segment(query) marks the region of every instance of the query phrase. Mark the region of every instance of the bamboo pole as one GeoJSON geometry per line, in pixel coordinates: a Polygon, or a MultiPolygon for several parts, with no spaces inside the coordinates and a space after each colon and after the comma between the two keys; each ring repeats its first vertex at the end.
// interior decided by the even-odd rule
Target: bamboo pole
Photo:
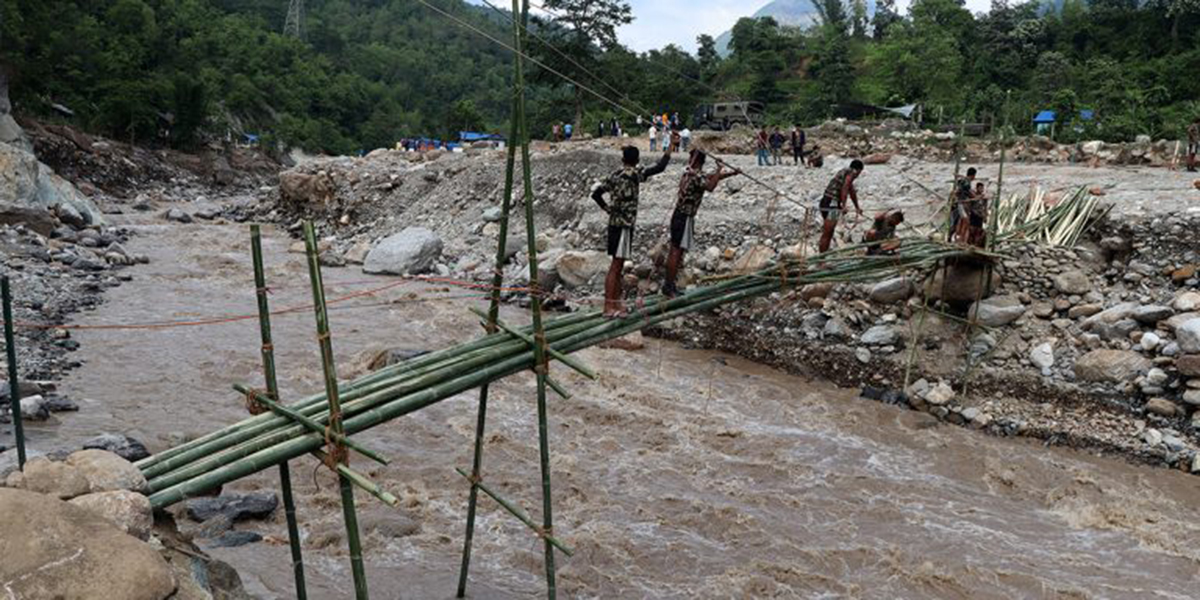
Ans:
{"type": "MultiPolygon", "coordinates": [[[[304,231],[320,350],[327,398],[329,403],[329,428],[334,434],[345,435],[338,393],[337,377],[331,341],[329,323],[314,227],[310,221],[304,224],[304,231]]],[[[358,528],[353,489],[352,479],[343,473],[338,472],[344,518],[346,526],[356,600],[368,600],[369,596],[358,528]]],[[[336,444],[337,453],[331,462],[346,466],[345,444],[336,444]]]]}
{"type": "MultiPolygon", "coordinates": [[[[551,357],[576,371],[589,379],[595,380],[596,376],[594,372],[585,365],[569,357],[550,346],[546,346],[546,351],[551,357]]],[[[496,319],[495,324],[506,332],[523,341],[532,346],[537,343],[535,339],[500,320],[496,319]]],[[[471,308],[471,312],[484,318],[490,318],[477,309],[471,308]]]]}
{"type": "Polygon", "coordinates": [[[233,389],[257,402],[264,404],[268,409],[295,421],[309,430],[327,436],[336,443],[341,444],[383,465],[387,465],[391,462],[385,457],[376,452],[364,447],[360,444],[343,435],[328,431],[326,427],[307,417],[272,400],[262,393],[251,390],[240,384],[234,384],[233,389]]]}
{"type": "MultiPolygon", "coordinates": [[[[482,491],[529,528],[557,548],[569,556],[573,556],[573,550],[554,537],[546,534],[541,529],[527,514],[514,504],[504,498],[481,482],[472,481],[473,485],[482,491]]],[[[472,476],[460,468],[455,468],[456,472],[471,482],[472,476]]]]}
{"type": "MultiPolygon", "coordinates": [[[[520,91],[514,83],[511,102],[510,133],[506,150],[506,172],[498,234],[497,249],[487,321],[485,325],[488,334],[495,334],[501,296],[500,289],[503,284],[503,268],[507,255],[507,238],[514,186],[514,173],[516,153],[516,142],[521,132],[517,115],[517,98],[520,91]]],[[[482,476],[482,457],[490,386],[486,383],[480,387],[474,440],[471,481],[459,578],[456,594],[457,599],[465,597],[470,565],[478,502],[479,482],[482,476]]]]}
{"type": "MultiPolygon", "coordinates": [[[[278,385],[270,321],[270,314],[262,252],[260,225],[251,225],[251,246],[260,326],[261,350],[265,383],[267,387],[267,393],[274,401],[279,399],[278,385]]],[[[285,461],[280,463],[278,467],[291,555],[297,600],[305,600],[307,596],[301,542],[292,488],[289,463],[285,461]]]]}
{"type": "MultiPolygon", "coordinates": [[[[404,415],[476,386],[532,367],[537,364],[526,345],[518,340],[516,348],[490,354],[470,364],[430,373],[420,381],[402,384],[393,389],[383,390],[350,403],[354,410],[346,423],[346,431],[354,433],[404,415]]],[[[676,299],[652,299],[650,305],[626,319],[605,320],[596,316],[581,320],[578,325],[560,329],[553,334],[555,346],[566,354],[673,318],[777,291],[785,286],[777,267],[773,266],[752,277],[744,277],[690,291],[676,299]]],[[[323,436],[307,432],[301,427],[289,424],[289,428],[256,438],[228,450],[221,460],[210,458],[169,473],[152,484],[152,504],[165,507],[207,489],[318,448],[325,441],[323,436]]],[[[881,278],[897,271],[931,266],[951,256],[992,255],[976,249],[969,250],[942,243],[923,241],[908,245],[903,255],[880,261],[846,258],[850,253],[831,252],[827,271],[812,273],[793,265],[786,268],[798,270],[788,275],[787,283],[797,285],[826,280],[838,280],[830,272],[847,281],[863,281],[881,278]]]]}
{"type": "Polygon", "coordinates": [[[18,374],[10,279],[4,275],[0,280],[0,296],[2,296],[2,313],[4,321],[4,331],[6,347],[6,357],[9,386],[10,414],[13,421],[18,455],[18,468],[23,471],[26,460],[26,452],[22,413],[20,404],[21,398],[18,374]]]}
{"type": "MultiPolygon", "coordinates": [[[[517,100],[517,115],[521,143],[524,208],[526,224],[532,323],[536,343],[534,347],[535,370],[537,374],[537,401],[540,463],[542,479],[543,525],[545,568],[547,583],[547,597],[551,600],[556,598],[556,576],[554,546],[548,539],[553,533],[552,494],[549,449],[546,383],[550,367],[546,353],[547,342],[541,314],[541,291],[538,276],[538,258],[534,215],[530,149],[524,90],[525,85],[522,54],[524,38],[521,26],[514,21],[515,57],[515,84],[518,89],[517,100]]],[[[528,0],[513,0],[513,15],[521,13],[524,21],[528,15],[528,0]]]]}

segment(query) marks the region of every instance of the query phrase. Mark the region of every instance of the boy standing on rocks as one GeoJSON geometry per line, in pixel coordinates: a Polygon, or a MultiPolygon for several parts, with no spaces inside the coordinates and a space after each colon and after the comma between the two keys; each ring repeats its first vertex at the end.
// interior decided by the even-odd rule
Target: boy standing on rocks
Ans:
{"type": "Polygon", "coordinates": [[[679,142],[679,134],[673,134],[670,142],[665,145],[663,157],[653,166],[647,169],[640,166],[640,153],[636,147],[628,146],[623,149],[622,168],[608,176],[593,189],[592,198],[609,216],[607,239],[607,252],[613,258],[606,278],[604,316],[610,318],[622,317],[626,314],[623,304],[622,279],[625,260],[632,256],[632,241],[639,200],[640,184],[653,176],[664,172],[671,158],[671,147],[679,142]],[[603,196],[608,193],[611,203],[606,202],[603,196]]]}
{"type": "Polygon", "coordinates": [[[719,166],[716,172],[707,176],[702,172],[707,156],[705,152],[697,149],[691,152],[688,166],[679,184],[677,203],[670,222],[670,249],[666,266],[666,273],[663,289],[663,295],[672,298],[678,295],[678,290],[676,282],[679,268],[682,262],[684,252],[690,250],[694,243],[694,221],[704,194],[713,191],[722,180],[738,175],[739,171],[724,171],[724,166],[719,166]]]}

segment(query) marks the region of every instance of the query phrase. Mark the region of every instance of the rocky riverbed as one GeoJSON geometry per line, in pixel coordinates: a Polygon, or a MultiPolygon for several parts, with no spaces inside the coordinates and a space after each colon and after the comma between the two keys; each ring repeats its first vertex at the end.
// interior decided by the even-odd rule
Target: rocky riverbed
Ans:
{"type": "MultiPolygon", "coordinates": [[[[1006,188],[1090,186],[1116,206],[1077,248],[1015,244],[1001,249],[994,289],[976,304],[978,276],[946,288],[918,273],[870,285],[811,286],[673,323],[653,333],[668,338],[581,353],[602,372],[598,384],[566,375],[576,399],[556,403],[553,439],[562,526],[583,558],[565,563],[562,588],[580,596],[855,595],[872,588],[896,597],[1007,597],[1039,594],[1186,597],[1187,580],[1171,575],[1195,560],[1185,542],[1196,535],[1188,503],[1199,439],[1193,426],[1200,299],[1194,232],[1200,196],[1184,173],[1113,165],[1006,165],[1006,188]],[[1130,567],[1099,578],[1086,559],[1100,549],[1130,567]],[[1025,437],[1086,451],[1063,450],[994,436],[1025,437]],[[1038,569],[1004,558],[1038,555],[1038,569]],[[1177,470],[1129,466],[1128,459],[1177,470]]],[[[225,181],[185,157],[143,154],[103,141],[77,142],[50,130],[53,162],[97,205],[105,222],[71,226],[54,210],[47,234],[25,223],[0,230],[7,268],[20,287],[17,321],[40,324],[20,329],[44,399],[79,399],[80,414],[32,428],[44,461],[61,462],[83,445],[153,452],[238,418],[245,411],[227,385],[258,379],[257,332],[243,322],[199,329],[130,332],[104,328],[71,328],[254,313],[243,221],[268,221],[268,271],[281,306],[304,303],[302,256],[288,251],[300,218],[317,218],[331,294],[347,295],[412,274],[438,276],[439,285],[414,282],[372,297],[361,309],[333,313],[342,376],[360,372],[383,351],[429,349],[472,337],[477,296],[455,286],[490,278],[504,155],[487,149],[458,154],[377,152],[363,159],[319,159],[272,178],[225,181]],[[154,169],[130,174],[97,157],[115,147],[126,158],[153,161],[154,169]]],[[[403,512],[364,509],[372,575],[380,593],[441,594],[453,584],[464,493],[452,467],[470,464],[471,399],[463,397],[366,436],[371,445],[407,463],[370,473],[405,499],[403,512]]],[[[746,180],[732,179],[706,200],[699,222],[700,249],[688,257],[687,284],[754,268],[782,256],[812,255],[803,206],[845,159],[832,156],[824,169],[756,168],[746,156],[726,159],[802,202],[798,205],[746,180]]],[[[604,217],[586,196],[593,182],[616,166],[616,152],[604,143],[539,146],[534,165],[539,251],[559,310],[590,306],[607,263],[600,251],[604,217]]],[[[287,597],[291,578],[272,474],[262,473],[227,490],[224,499],[177,508],[153,539],[187,541],[235,566],[255,597],[287,597]]],[[[954,166],[896,154],[869,168],[860,190],[868,212],[899,205],[911,212],[906,235],[925,233],[934,202],[926,188],[944,189],[954,166]]],[[[530,381],[516,378],[494,387],[500,419],[489,438],[494,473],[524,505],[532,505],[536,445],[527,404],[530,381]]],[[[297,482],[313,589],[333,594],[349,585],[333,483],[325,474],[297,482]]],[[[539,595],[539,562],[523,532],[497,514],[485,520],[476,590],[492,598],[539,595]]],[[[680,164],[644,187],[637,260],[628,269],[630,295],[655,293],[661,276],[657,264],[680,164]]],[[[278,341],[287,397],[321,387],[309,322],[282,316],[278,341]]],[[[507,281],[520,285],[525,276],[523,224],[511,236],[507,281]]],[[[509,292],[508,320],[520,320],[522,295],[509,292]]],[[[837,243],[856,241],[860,226],[837,243]]]]}

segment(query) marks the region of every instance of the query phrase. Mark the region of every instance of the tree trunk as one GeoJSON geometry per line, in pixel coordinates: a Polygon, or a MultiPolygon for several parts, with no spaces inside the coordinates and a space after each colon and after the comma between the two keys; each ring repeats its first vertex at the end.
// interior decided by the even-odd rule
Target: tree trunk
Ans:
{"type": "Polygon", "coordinates": [[[582,123],[584,108],[584,92],[577,84],[575,87],[576,113],[575,111],[574,129],[577,134],[583,134],[582,123]]]}

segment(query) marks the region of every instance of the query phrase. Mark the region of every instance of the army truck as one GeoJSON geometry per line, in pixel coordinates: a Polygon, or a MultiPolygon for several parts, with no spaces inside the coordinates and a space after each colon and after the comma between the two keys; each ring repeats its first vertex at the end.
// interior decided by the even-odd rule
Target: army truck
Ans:
{"type": "Polygon", "coordinates": [[[761,124],[765,107],[761,102],[749,101],[742,101],[738,102],[724,102],[700,105],[696,110],[693,121],[693,128],[698,129],[706,128],[721,131],[727,130],[736,125],[756,127],[761,124]]]}

